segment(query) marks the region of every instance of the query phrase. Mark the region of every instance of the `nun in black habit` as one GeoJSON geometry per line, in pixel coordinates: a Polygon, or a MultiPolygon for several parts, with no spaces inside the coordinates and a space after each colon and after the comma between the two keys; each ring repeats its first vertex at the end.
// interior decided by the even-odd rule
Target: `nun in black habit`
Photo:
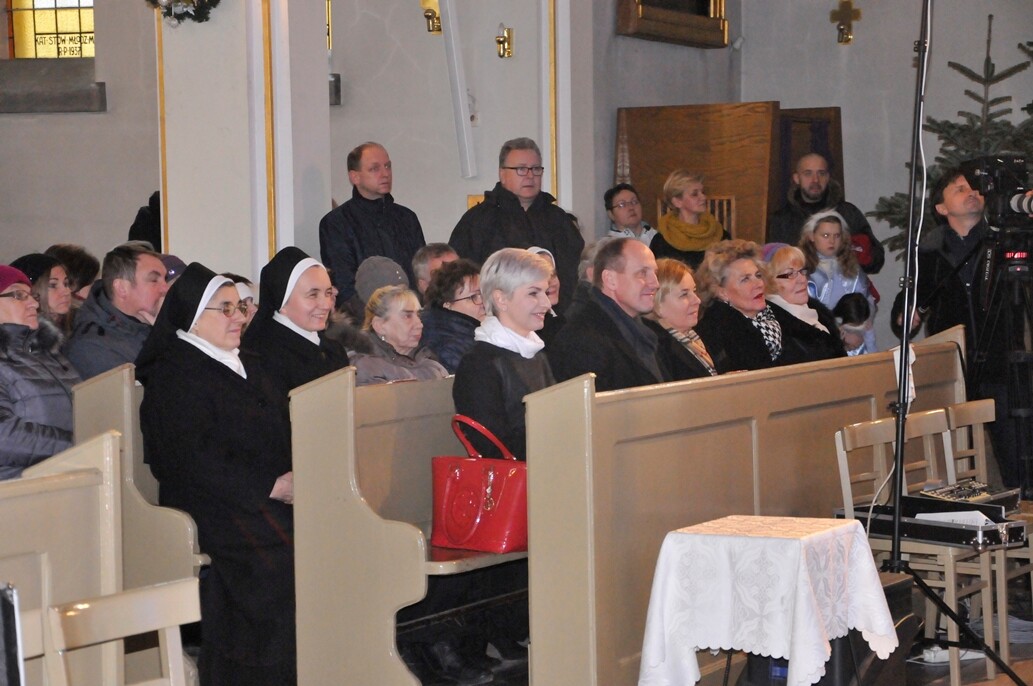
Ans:
{"type": "Polygon", "coordinates": [[[289,391],[348,365],[348,354],[340,343],[327,337],[324,332],[335,300],[332,284],[324,266],[297,247],[290,246],[279,251],[261,272],[259,310],[244,334],[243,348],[260,356],[264,367],[277,385],[279,394],[286,400],[289,391]]]}
{"type": "Polygon", "coordinates": [[[185,510],[196,522],[201,550],[211,557],[211,565],[201,580],[202,646],[200,665],[201,685],[288,685],[296,683],[296,655],[291,451],[285,405],[255,359],[237,352],[245,310],[231,281],[196,263],[189,265],[171,289],[137,361],[137,375],[146,389],[140,412],[145,458],[159,482],[159,504],[185,510]]]}

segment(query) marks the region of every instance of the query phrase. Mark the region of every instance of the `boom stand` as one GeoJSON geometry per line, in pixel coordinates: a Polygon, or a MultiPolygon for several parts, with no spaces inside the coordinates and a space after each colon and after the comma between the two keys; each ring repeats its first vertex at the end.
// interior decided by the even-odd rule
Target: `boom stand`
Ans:
{"type": "MultiPolygon", "coordinates": [[[[1019,686],[1024,686],[1024,682],[970,627],[901,557],[901,496],[904,485],[904,462],[905,428],[909,406],[911,319],[916,299],[916,285],[914,276],[917,259],[917,228],[922,212],[923,199],[918,192],[919,149],[922,126],[927,69],[926,56],[928,49],[932,0],[923,0],[921,28],[919,40],[914,44],[918,57],[918,67],[912,133],[909,202],[909,220],[905,269],[902,280],[903,300],[903,314],[897,401],[889,406],[896,418],[896,436],[892,493],[893,513],[893,525],[891,557],[884,565],[884,571],[909,574],[923,594],[938,607],[941,612],[957,625],[965,640],[949,642],[950,646],[979,648],[1019,686]]],[[[986,617],[992,618],[992,608],[985,608],[986,617]]],[[[1006,608],[999,608],[998,612],[1006,612],[1006,608]]]]}

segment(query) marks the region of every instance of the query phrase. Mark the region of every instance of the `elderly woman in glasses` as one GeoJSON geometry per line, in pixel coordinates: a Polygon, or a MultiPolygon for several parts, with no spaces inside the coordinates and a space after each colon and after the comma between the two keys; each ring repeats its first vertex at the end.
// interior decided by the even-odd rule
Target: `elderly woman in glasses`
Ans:
{"type": "Polygon", "coordinates": [[[474,344],[474,332],[486,315],[480,286],[479,267],[471,260],[459,259],[452,262],[444,264],[433,273],[425,293],[425,308],[418,313],[423,325],[422,339],[423,345],[431,350],[450,374],[455,373],[463,356],[474,344]]]}
{"type": "Polygon", "coordinates": [[[279,251],[261,271],[259,307],[243,337],[243,349],[261,356],[263,364],[285,400],[290,390],[348,365],[348,354],[340,343],[327,337],[324,333],[335,302],[335,293],[326,269],[323,265],[292,245],[279,251]]]}
{"type": "Polygon", "coordinates": [[[279,685],[296,683],[293,520],[293,488],[289,426],[286,414],[286,399],[264,373],[258,358],[238,350],[246,309],[231,281],[194,262],[186,268],[171,288],[137,361],[137,375],[146,389],[140,413],[145,457],[158,481],[160,504],[186,511],[196,521],[200,546],[212,561],[201,587],[202,625],[201,684],[279,685]]]}
{"type": "Polygon", "coordinates": [[[396,285],[382,287],[373,292],[366,304],[365,319],[362,328],[371,347],[371,352],[356,352],[352,361],[356,369],[356,384],[362,385],[411,380],[431,380],[445,377],[449,374],[437,359],[433,352],[422,344],[423,325],[419,315],[419,301],[415,292],[404,286],[396,285]]]}
{"type": "Polygon", "coordinates": [[[808,294],[808,273],[803,252],[798,248],[787,245],[775,250],[766,266],[768,281],[766,298],[782,329],[782,354],[779,364],[792,364],[846,356],[833,313],[819,301],[808,294]]]}
{"type": "Polygon", "coordinates": [[[18,477],[24,469],[69,447],[72,439],[72,386],[81,380],[71,363],[59,352],[62,337],[56,326],[39,316],[40,304],[31,290],[31,283],[26,275],[14,267],[2,265],[0,269],[0,480],[18,477]]]}

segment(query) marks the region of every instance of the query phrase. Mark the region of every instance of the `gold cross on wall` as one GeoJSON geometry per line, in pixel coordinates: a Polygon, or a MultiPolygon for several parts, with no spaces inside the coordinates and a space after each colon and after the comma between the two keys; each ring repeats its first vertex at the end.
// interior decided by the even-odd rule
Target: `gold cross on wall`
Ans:
{"type": "Polygon", "coordinates": [[[852,42],[853,38],[853,21],[861,21],[861,11],[854,8],[852,0],[840,0],[838,8],[830,13],[830,21],[835,24],[838,32],[837,41],[841,44],[848,44],[852,42]]]}

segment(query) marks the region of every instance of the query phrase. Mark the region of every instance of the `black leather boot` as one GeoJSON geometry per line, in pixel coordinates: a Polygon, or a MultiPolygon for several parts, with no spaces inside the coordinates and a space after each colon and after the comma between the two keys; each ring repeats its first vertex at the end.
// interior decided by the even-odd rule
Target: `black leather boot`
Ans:
{"type": "Polygon", "coordinates": [[[464,686],[474,686],[490,683],[493,679],[492,671],[471,665],[465,662],[454,644],[446,639],[424,646],[424,658],[431,671],[437,675],[454,681],[464,686]]]}

